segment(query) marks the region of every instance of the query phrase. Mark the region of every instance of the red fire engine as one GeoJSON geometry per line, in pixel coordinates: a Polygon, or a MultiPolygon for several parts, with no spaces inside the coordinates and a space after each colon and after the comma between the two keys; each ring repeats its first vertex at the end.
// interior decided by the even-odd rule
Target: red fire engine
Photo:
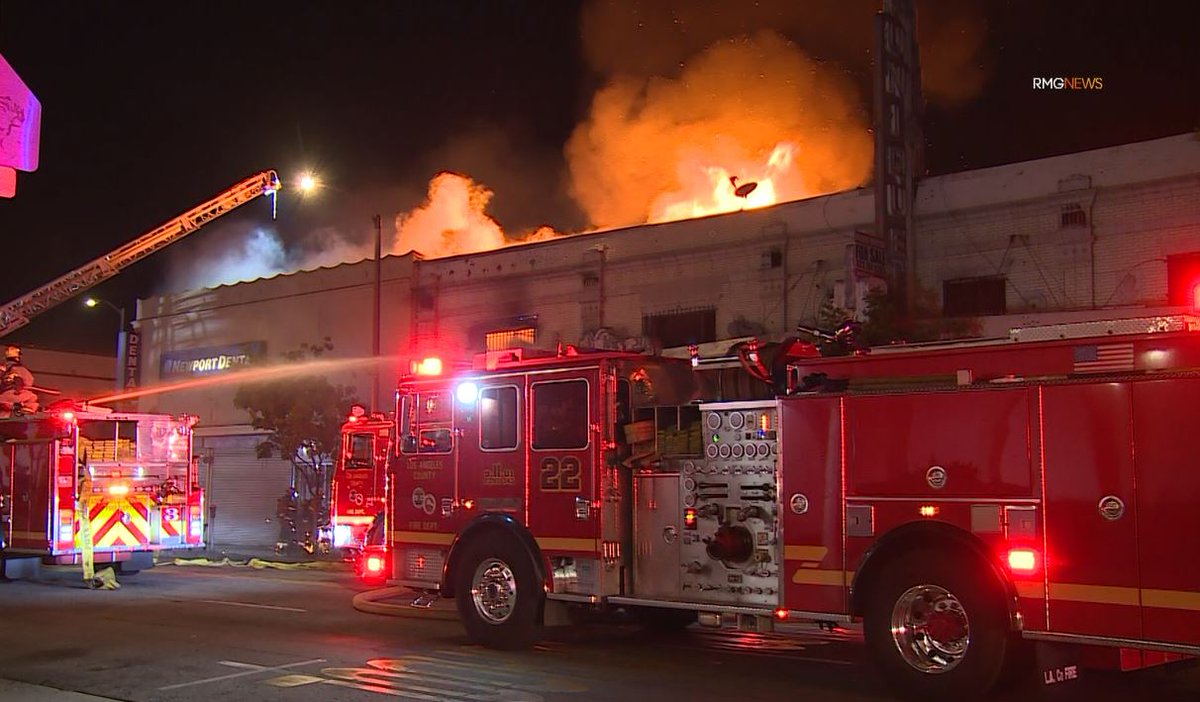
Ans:
{"type": "MultiPolygon", "coordinates": [[[[1099,654],[1126,669],[1200,653],[1200,544],[1192,518],[1200,482],[1188,436],[1200,423],[1200,320],[1183,316],[1014,330],[1009,339],[895,347],[839,358],[793,354],[778,398],[746,401],[720,396],[687,361],[613,352],[538,355],[527,351],[494,352],[440,375],[408,375],[399,385],[389,538],[392,575],[397,584],[454,598],[468,633],[484,645],[507,648],[531,644],[570,607],[622,608],[660,625],[731,625],[763,631],[782,619],[844,624],[860,621],[872,656],[895,687],[926,698],[971,699],[990,687],[1030,642],[1099,654]]],[[[1051,682],[1078,674],[1071,666],[1049,671],[1051,682]]],[[[747,370],[769,380],[753,352],[747,370]]]]}
{"type": "Polygon", "coordinates": [[[151,552],[162,549],[194,548],[203,546],[203,498],[192,453],[192,429],[195,417],[115,412],[105,408],[74,407],[0,420],[0,534],[4,558],[36,557],[47,563],[79,564],[83,548],[77,538],[83,517],[89,520],[96,563],[114,563],[123,572],[134,572],[152,566],[151,552]]]}
{"type": "MultiPolygon", "coordinates": [[[[333,547],[351,552],[357,563],[362,561],[357,557],[368,546],[375,546],[379,552],[383,553],[382,524],[377,530],[380,535],[379,543],[368,544],[368,532],[377,519],[384,519],[385,501],[387,482],[387,460],[392,448],[394,421],[382,413],[368,413],[363,405],[355,405],[341,429],[340,450],[336,459],[331,492],[331,520],[333,527],[333,547]]],[[[378,573],[382,571],[381,560],[372,571],[378,573]]]]}

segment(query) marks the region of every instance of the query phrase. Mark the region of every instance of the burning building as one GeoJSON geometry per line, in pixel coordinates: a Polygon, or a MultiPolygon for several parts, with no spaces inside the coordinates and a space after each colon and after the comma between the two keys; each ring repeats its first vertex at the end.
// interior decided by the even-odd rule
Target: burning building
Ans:
{"type": "MultiPolygon", "coordinates": [[[[411,359],[433,352],[447,358],[510,345],[599,347],[649,351],[706,343],[717,352],[743,337],[780,338],[800,323],[815,323],[823,306],[861,313],[864,291],[881,277],[879,243],[873,236],[874,195],[871,189],[854,188],[823,195],[732,212],[566,236],[542,235],[520,246],[485,237],[486,249],[451,255],[428,249],[438,238],[380,261],[379,364],[373,364],[375,264],[369,260],[140,300],[135,326],[140,340],[140,411],[200,414],[196,442],[213,512],[209,541],[224,546],[273,544],[278,527],[264,522],[290,478],[288,462],[255,457],[259,435],[232,402],[240,371],[255,370],[299,346],[328,336],[333,345],[328,375],[333,382],[354,386],[359,398],[386,411],[396,379],[411,359]],[[163,394],[154,389],[196,380],[192,387],[163,394]]],[[[1016,323],[1048,315],[1064,320],[1112,316],[1116,307],[1136,307],[1141,315],[1191,308],[1200,265],[1200,140],[1187,135],[924,179],[917,190],[915,220],[916,275],[923,288],[933,291],[945,315],[977,318],[982,335],[997,335],[1016,323]]]]}

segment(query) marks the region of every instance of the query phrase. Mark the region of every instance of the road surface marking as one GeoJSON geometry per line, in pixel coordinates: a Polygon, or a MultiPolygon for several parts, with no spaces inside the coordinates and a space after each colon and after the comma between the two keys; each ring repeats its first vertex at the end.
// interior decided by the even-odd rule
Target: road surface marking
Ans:
{"type": "Polygon", "coordinates": [[[201,599],[196,601],[207,603],[253,608],[257,608],[301,613],[305,613],[309,610],[299,608],[283,606],[269,605],[231,601],[205,599],[201,599]]]}
{"type": "Polygon", "coordinates": [[[278,687],[295,687],[315,683],[325,682],[325,679],[320,677],[300,674],[290,674],[263,681],[264,683],[278,687]]]}
{"type": "Polygon", "coordinates": [[[326,659],[313,659],[304,661],[275,666],[263,666],[255,664],[232,661],[217,661],[221,665],[231,667],[248,669],[240,672],[222,676],[218,676],[194,681],[166,686],[157,688],[161,691],[173,690],[191,686],[227,680],[252,675],[263,672],[283,671],[287,669],[326,662],[326,659]]]}

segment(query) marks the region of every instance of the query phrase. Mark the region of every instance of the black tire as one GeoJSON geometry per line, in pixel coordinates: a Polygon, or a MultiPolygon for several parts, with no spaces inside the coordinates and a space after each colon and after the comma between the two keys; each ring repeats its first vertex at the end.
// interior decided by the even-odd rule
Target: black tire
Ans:
{"type": "Polygon", "coordinates": [[[665,632],[675,632],[680,631],[693,624],[697,621],[697,612],[687,610],[668,608],[640,607],[633,612],[638,623],[643,627],[652,631],[665,632]]]}
{"type": "Polygon", "coordinates": [[[923,702],[982,699],[994,688],[1005,664],[1012,635],[1003,587],[989,566],[975,556],[956,551],[922,550],[899,555],[887,563],[870,589],[864,612],[864,635],[873,659],[891,686],[900,693],[923,702]],[[902,624],[893,634],[893,616],[902,624]]]}
{"type": "Polygon", "coordinates": [[[514,538],[500,533],[481,534],[469,544],[457,572],[456,589],[456,604],[461,619],[471,639],[487,647],[499,649],[518,649],[530,647],[542,638],[544,592],[528,553],[514,538]]]}

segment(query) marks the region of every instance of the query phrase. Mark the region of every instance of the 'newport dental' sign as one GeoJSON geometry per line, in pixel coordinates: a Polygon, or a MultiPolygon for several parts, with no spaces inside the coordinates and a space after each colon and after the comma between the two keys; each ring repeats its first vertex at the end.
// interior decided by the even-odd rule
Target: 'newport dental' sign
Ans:
{"type": "Polygon", "coordinates": [[[260,362],[265,357],[266,341],[254,341],[226,346],[167,352],[162,355],[160,373],[160,377],[165,378],[170,377],[210,375],[242,369],[260,362]]]}

